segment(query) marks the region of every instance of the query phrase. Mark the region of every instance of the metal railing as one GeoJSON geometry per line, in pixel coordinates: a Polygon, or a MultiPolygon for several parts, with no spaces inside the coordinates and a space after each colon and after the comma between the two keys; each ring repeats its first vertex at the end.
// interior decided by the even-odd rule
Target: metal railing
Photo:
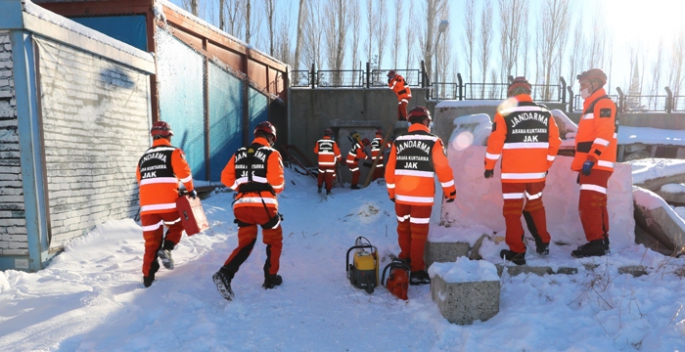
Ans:
{"type": "Polygon", "coordinates": [[[352,70],[317,70],[313,63],[310,70],[294,70],[290,72],[290,86],[298,88],[308,87],[313,89],[317,87],[326,88],[360,88],[383,87],[387,87],[387,73],[392,70],[403,76],[405,80],[410,87],[426,87],[428,83],[428,79],[425,70],[425,66],[422,61],[420,69],[375,69],[371,70],[370,64],[366,63],[366,69],[352,70]]]}
{"type": "Polygon", "coordinates": [[[311,85],[311,79],[309,70],[294,70],[290,72],[291,76],[290,79],[290,83],[291,87],[307,87],[311,85]]]}
{"type": "Polygon", "coordinates": [[[685,95],[676,95],[678,96],[673,96],[672,102],[672,111],[683,112],[685,112],[685,95]]]}
{"type": "Polygon", "coordinates": [[[336,87],[347,88],[352,87],[363,88],[365,84],[365,74],[363,70],[318,70],[316,73],[316,85],[319,87],[336,87]]]}
{"type": "Polygon", "coordinates": [[[387,86],[387,74],[390,70],[394,70],[397,74],[402,76],[410,87],[422,87],[422,78],[421,80],[422,73],[420,69],[375,69],[370,71],[369,84],[373,87],[383,87],[387,86]]]}

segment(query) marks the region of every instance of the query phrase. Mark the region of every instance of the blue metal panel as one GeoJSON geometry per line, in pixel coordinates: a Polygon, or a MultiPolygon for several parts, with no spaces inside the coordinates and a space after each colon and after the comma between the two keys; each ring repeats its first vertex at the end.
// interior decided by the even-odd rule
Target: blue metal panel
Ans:
{"type": "Polygon", "coordinates": [[[157,51],[158,55],[158,72],[157,77],[159,85],[160,119],[169,122],[174,132],[172,140],[173,145],[183,149],[193,173],[193,178],[199,180],[207,180],[205,153],[204,109],[204,58],[180,41],[168,35],[159,40],[157,51]]]}
{"type": "Polygon", "coordinates": [[[46,212],[45,206],[44,171],[42,163],[42,144],[40,138],[40,129],[37,103],[36,84],[35,58],[32,39],[29,34],[19,31],[12,31],[11,36],[15,86],[17,106],[19,140],[25,210],[29,257],[29,271],[37,271],[43,268],[43,262],[48,260],[48,248],[46,212]]]}
{"type": "Polygon", "coordinates": [[[14,29],[23,28],[23,24],[22,11],[23,13],[22,5],[20,0],[0,0],[0,21],[0,29],[14,29]]]}
{"type": "Polygon", "coordinates": [[[209,130],[210,152],[210,181],[220,181],[221,173],[235,151],[246,143],[243,139],[242,131],[243,95],[242,81],[225,71],[215,64],[210,63],[209,68],[209,130]]]}
{"type": "Polygon", "coordinates": [[[85,26],[98,31],[118,40],[137,48],[143,51],[148,52],[147,42],[146,19],[144,15],[131,15],[127,16],[114,16],[92,17],[75,17],[70,19],[85,26]]]}
{"type": "Polygon", "coordinates": [[[268,120],[268,98],[257,90],[249,86],[248,95],[249,99],[248,103],[249,105],[249,127],[250,135],[252,135],[252,132],[258,123],[268,120]]]}

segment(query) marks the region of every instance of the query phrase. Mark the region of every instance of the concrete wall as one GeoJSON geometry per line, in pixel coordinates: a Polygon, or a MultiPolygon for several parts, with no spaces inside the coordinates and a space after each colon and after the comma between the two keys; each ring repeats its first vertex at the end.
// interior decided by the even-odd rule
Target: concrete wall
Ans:
{"type": "Polygon", "coordinates": [[[0,31],[0,255],[28,255],[28,247],[20,156],[19,138],[17,129],[18,125],[12,51],[12,46],[9,31],[0,31]]]}
{"type": "Polygon", "coordinates": [[[40,90],[44,93],[41,100],[51,232],[50,250],[60,249],[68,240],[83,234],[94,226],[107,220],[133,217],[138,209],[138,191],[135,176],[135,168],[139,158],[150,145],[148,132],[150,127],[149,82],[147,74],[106,59],[57,43],[45,40],[36,40],[40,59],[40,90]]]}
{"type": "MultiPolygon", "coordinates": [[[[290,108],[289,139],[290,143],[296,146],[314,162],[317,162],[313,150],[316,141],[322,137],[324,130],[335,124],[335,120],[378,121],[385,133],[397,120],[397,97],[389,88],[353,89],[318,89],[291,89],[289,94],[290,100],[290,108]]],[[[417,105],[428,106],[431,110],[434,104],[428,104],[426,100],[427,89],[417,88],[412,88],[412,99],[409,103],[408,110],[417,105]]],[[[347,139],[346,135],[341,135],[336,138],[341,143],[343,139],[347,139]]],[[[341,147],[341,154],[346,155],[348,150],[341,147]]],[[[342,174],[350,174],[346,169],[342,174]]]]}

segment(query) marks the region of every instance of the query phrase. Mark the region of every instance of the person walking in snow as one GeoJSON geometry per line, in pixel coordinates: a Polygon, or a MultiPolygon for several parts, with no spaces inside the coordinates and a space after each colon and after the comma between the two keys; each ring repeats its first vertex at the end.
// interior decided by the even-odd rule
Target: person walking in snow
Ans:
{"type": "Polygon", "coordinates": [[[324,137],[316,142],[314,149],[314,153],[317,155],[318,161],[318,193],[321,193],[324,181],[326,185],[326,194],[331,195],[331,190],[335,176],[337,162],[341,160],[341,153],[335,140],[332,139],[333,131],[329,128],[324,131],[324,137]]]}
{"type": "Polygon", "coordinates": [[[518,77],[509,85],[507,93],[509,98],[500,105],[495,116],[488,142],[485,158],[485,179],[493,177],[496,162],[501,156],[501,179],[504,202],[503,211],[506,227],[506,242],[509,248],[501,251],[500,256],[518,265],[525,265],[526,246],[523,240],[524,232],[521,222],[521,215],[524,210],[531,223],[530,229],[536,241],[536,252],[541,255],[548,255],[551,238],[547,230],[545,209],[542,200],[542,196],[548,171],[557,155],[561,143],[557,126],[551,113],[544,107],[533,102],[531,96],[531,84],[523,77],[518,77]]]}
{"type": "Polygon", "coordinates": [[[166,269],[172,270],[175,264],[170,253],[180,241],[184,229],[176,207],[176,201],[179,196],[178,184],[180,180],[191,197],[195,198],[197,194],[194,188],[191,171],[182,150],[171,145],[171,139],[173,132],[170,125],[163,121],[156,121],[151,128],[151,134],[153,141],[152,147],[147,150],[139,160],[136,171],[136,176],[139,186],[141,224],[143,229],[143,235],[145,242],[145,250],[142,269],[144,286],[149,287],[155,279],[155,274],[160,268],[158,257],[166,269]],[[164,226],[169,227],[165,236],[164,232],[164,226]]]}
{"type": "Polygon", "coordinates": [[[577,76],[580,87],[580,93],[584,100],[583,113],[578,125],[578,131],[576,137],[576,151],[571,167],[573,171],[579,172],[578,181],[580,185],[579,206],[579,214],[586,238],[588,242],[571,252],[574,257],[603,256],[609,252],[609,215],[607,209],[607,191],[608,181],[613,172],[617,150],[617,138],[618,126],[616,120],[617,109],[616,105],[608,96],[603,87],[607,81],[607,76],[601,69],[595,68],[584,72],[577,76]]]}
{"type": "Polygon", "coordinates": [[[407,108],[408,102],[412,99],[411,90],[405,79],[401,75],[397,74],[395,70],[390,70],[387,75],[388,79],[388,86],[394,91],[397,96],[398,102],[398,121],[407,121],[407,108]]]}
{"type": "Polygon", "coordinates": [[[428,109],[417,105],[408,114],[410,125],[407,134],[397,137],[394,141],[386,164],[385,177],[390,199],[394,202],[398,225],[397,229],[400,251],[398,258],[410,264],[410,285],[430,284],[430,278],[426,270],[424,259],[424,251],[429,229],[429,222],[435,195],[434,177],[436,173],[440,182],[447,202],[452,202],[457,199],[452,170],[448,162],[442,140],[437,136],[430,133],[429,127],[432,120],[428,109]]]}
{"type": "Polygon", "coordinates": [[[255,244],[258,230],[257,225],[262,227],[263,242],[266,246],[266,261],[264,267],[264,289],[270,289],[282,284],[283,278],[278,274],[283,241],[281,222],[282,218],[278,211],[277,195],[283,191],[285,186],[282,158],[279,152],[272,147],[276,140],[277,135],[275,127],[267,121],[259,123],[254,130],[254,140],[250,146],[238,149],[222,172],[221,182],[228,187],[237,192],[233,205],[235,222],[238,226],[238,247],[233,251],[220,269],[213,276],[213,280],[219,291],[226,300],[233,300],[234,294],[230,284],[242,264],[249,256],[255,244]]]}
{"type": "Polygon", "coordinates": [[[346,164],[352,174],[351,189],[357,190],[361,188],[358,185],[359,179],[361,173],[359,167],[359,161],[368,158],[363,148],[365,147],[360,135],[358,131],[351,131],[348,137],[352,145],[348,153],[346,160],[346,164]]]}

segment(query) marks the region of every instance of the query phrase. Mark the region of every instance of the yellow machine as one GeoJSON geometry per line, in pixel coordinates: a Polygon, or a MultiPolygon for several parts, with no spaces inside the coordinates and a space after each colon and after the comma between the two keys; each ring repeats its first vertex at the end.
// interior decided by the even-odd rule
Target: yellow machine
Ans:
{"type": "Polygon", "coordinates": [[[356,239],[355,244],[347,251],[346,264],[347,276],[353,286],[358,288],[365,289],[367,293],[373,293],[375,288],[379,283],[379,261],[377,248],[371,244],[369,240],[361,236],[356,239]],[[355,250],[352,263],[350,265],[350,253],[355,250]]]}

